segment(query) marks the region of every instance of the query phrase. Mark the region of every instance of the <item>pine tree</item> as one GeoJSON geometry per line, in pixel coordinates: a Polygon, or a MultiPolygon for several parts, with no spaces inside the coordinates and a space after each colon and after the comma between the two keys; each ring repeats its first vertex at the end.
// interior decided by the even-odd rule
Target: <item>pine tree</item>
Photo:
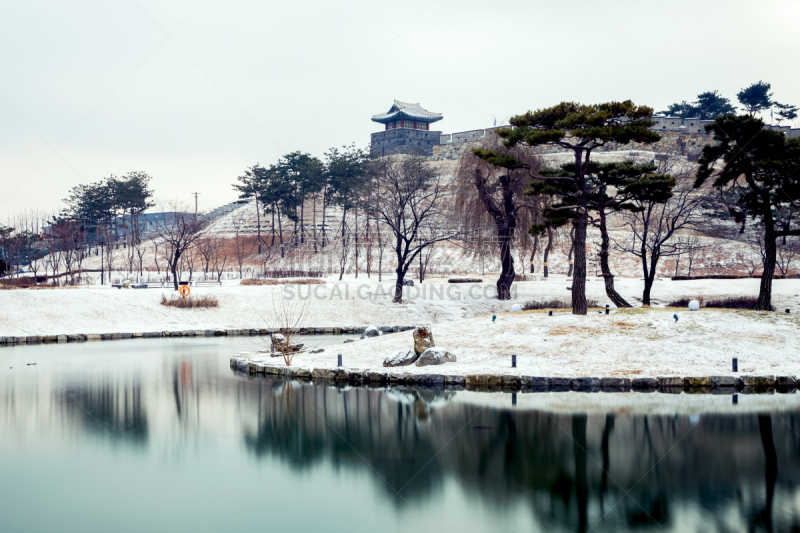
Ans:
{"type": "MultiPolygon", "coordinates": [[[[505,146],[525,145],[529,146],[552,145],[572,151],[574,156],[574,171],[571,177],[561,177],[531,176],[536,180],[551,184],[554,189],[553,194],[558,195],[558,190],[564,191],[569,190],[575,198],[575,205],[569,208],[575,215],[570,220],[575,227],[574,270],[573,274],[572,305],[573,314],[587,314],[587,304],[585,292],[586,274],[586,233],[589,220],[588,198],[592,188],[588,177],[591,152],[611,142],[625,144],[631,142],[657,142],[661,137],[650,129],[655,124],[652,120],[653,108],[635,105],[630,101],[588,105],[568,102],[513,117],[510,122],[514,129],[502,129],[497,132],[505,141],[505,146]]],[[[519,164],[514,158],[492,152],[477,154],[494,165],[512,169],[519,164]]]]}

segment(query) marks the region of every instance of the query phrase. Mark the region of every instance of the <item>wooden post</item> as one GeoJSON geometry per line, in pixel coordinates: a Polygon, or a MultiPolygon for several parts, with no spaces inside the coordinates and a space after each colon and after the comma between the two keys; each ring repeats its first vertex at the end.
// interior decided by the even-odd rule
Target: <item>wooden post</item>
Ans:
{"type": "Polygon", "coordinates": [[[735,358],[735,356],[732,360],[732,371],[734,372],[738,372],[738,358],[735,358]]]}
{"type": "Polygon", "coordinates": [[[337,359],[337,366],[340,367],[342,366],[342,354],[338,354],[337,359]]]}
{"type": "Polygon", "coordinates": [[[512,365],[511,363],[512,368],[516,368],[517,364],[516,355],[512,355],[511,357],[512,365]]]}

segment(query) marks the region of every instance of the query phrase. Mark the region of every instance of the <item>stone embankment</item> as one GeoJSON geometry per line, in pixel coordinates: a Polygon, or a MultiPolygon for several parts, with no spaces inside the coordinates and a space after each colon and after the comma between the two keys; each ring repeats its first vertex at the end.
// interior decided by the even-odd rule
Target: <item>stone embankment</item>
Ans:
{"type": "MultiPolygon", "coordinates": [[[[185,337],[253,336],[265,336],[281,332],[281,328],[253,328],[251,329],[216,329],[194,330],[160,331],[125,333],[99,333],[21,336],[0,336],[0,346],[52,343],[78,342],[146,338],[185,337]]],[[[299,328],[296,335],[334,335],[363,334],[369,326],[343,326],[339,327],[317,327],[299,328]]],[[[385,326],[377,329],[384,333],[394,333],[414,329],[414,326],[385,326]]]]}
{"type": "Polygon", "coordinates": [[[278,364],[268,364],[261,359],[270,355],[248,352],[234,355],[229,362],[234,370],[254,375],[263,374],[267,377],[369,386],[388,386],[397,385],[450,390],[463,390],[497,392],[564,392],[568,391],[587,392],[625,392],[634,391],[647,392],[733,394],[737,392],[752,393],[794,393],[796,388],[796,376],[753,375],[701,376],[667,376],[630,378],[608,377],[540,377],[510,374],[476,374],[458,375],[436,374],[418,374],[342,368],[299,368],[278,364]]]}

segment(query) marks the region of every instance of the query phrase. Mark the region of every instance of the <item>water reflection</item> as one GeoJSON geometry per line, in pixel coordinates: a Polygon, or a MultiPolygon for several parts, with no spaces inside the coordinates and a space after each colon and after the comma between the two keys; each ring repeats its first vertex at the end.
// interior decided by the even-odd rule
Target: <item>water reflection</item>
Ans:
{"type": "Polygon", "coordinates": [[[106,435],[113,439],[137,445],[145,445],[148,438],[148,423],[147,414],[143,405],[141,384],[138,380],[131,383],[116,384],[109,381],[94,385],[80,385],[71,383],[57,390],[53,398],[63,411],[64,418],[69,420],[91,432],[106,435]]]}
{"type": "Polygon", "coordinates": [[[258,412],[258,423],[246,429],[244,439],[249,450],[258,456],[276,456],[300,469],[312,469],[317,462],[329,461],[341,467],[362,468],[378,477],[389,496],[398,491],[405,497],[392,502],[435,499],[443,480],[452,475],[475,497],[502,507],[515,500],[525,502],[548,530],[582,531],[686,527],[703,515],[703,531],[786,531],[800,528],[795,480],[800,472],[800,439],[794,429],[798,414],[729,416],[707,414],[697,421],[681,416],[558,415],[532,411],[495,410],[467,403],[447,402],[455,393],[386,392],[359,388],[342,390],[274,381],[271,385],[275,399],[258,412]]]}
{"type": "MultiPolygon", "coordinates": [[[[320,486],[342,499],[355,498],[359,514],[398,517],[410,506],[423,517],[457,516],[463,530],[604,531],[800,531],[800,435],[800,411],[692,416],[609,413],[568,413],[511,407],[510,395],[499,408],[474,393],[404,389],[340,388],[237,375],[228,369],[228,356],[241,348],[219,340],[191,343],[169,340],[147,345],[146,341],[120,342],[113,353],[88,351],[67,366],[74,353],[33,348],[2,353],[18,371],[0,373],[0,437],[0,470],[6,474],[0,488],[15,487],[0,504],[0,512],[13,519],[21,501],[38,500],[41,484],[25,490],[24,479],[35,476],[41,455],[34,455],[16,477],[7,475],[31,446],[57,448],[60,476],[69,476],[71,490],[89,495],[98,490],[71,459],[84,451],[100,458],[121,446],[148,473],[175,472],[169,488],[203,465],[211,469],[196,485],[213,488],[227,482],[230,494],[245,486],[262,488],[277,479],[299,484],[297,490],[307,493],[320,486]],[[24,366],[25,359],[39,357],[41,368],[24,366]],[[227,446],[225,455],[214,455],[219,446],[227,446]],[[60,376],[51,386],[48,376],[60,376]],[[226,464],[219,472],[214,461],[226,464]]],[[[107,466],[94,466],[118,488],[131,481],[118,471],[121,458],[112,454],[107,466]]],[[[197,499],[193,514],[210,521],[211,508],[221,509],[218,491],[197,499]]],[[[304,512],[309,503],[278,494],[269,503],[291,515],[304,512]]],[[[330,530],[352,530],[353,517],[328,512],[330,530]]],[[[133,508],[136,500],[128,495],[114,500],[115,514],[133,508]]],[[[86,511],[74,506],[65,512],[90,514],[94,497],[87,497],[86,511]]],[[[111,528],[129,530],[140,517],[136,511],[130,521],[111,528]]],[[[383,529],[401,531],[406,529],[390,520],[383,529]]],[[[576,397],[568,393],[558,396],[566,406],[576,397]]],[[[80,531],[102,530],[83,525],[80,531]]]]}

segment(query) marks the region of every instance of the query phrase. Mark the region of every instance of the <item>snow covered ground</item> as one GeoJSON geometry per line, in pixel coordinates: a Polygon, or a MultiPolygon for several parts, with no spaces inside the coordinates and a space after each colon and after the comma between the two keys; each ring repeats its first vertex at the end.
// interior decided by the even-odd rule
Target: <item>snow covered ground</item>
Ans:
{"type": "MultiPolygon", "coordinates": [[[[510,354],[518,355],[518,373],[547,376],[597,376],[716,375],[729,373],[731,357],[738,356],[742,373],[800,374],[800,279],[774,281],[776,313],[706,309],[693,313],[685,309],[664,309],[658,307],[680,297],[709,298],[718,296],[758,294],[758,279],[734,280],[657,281],[653,293],[656,304],[652,309],[613,310],[609,316],[593,311],[587,317],[573,316],[568,310],[557,310],[552,317],[545,312],[510,313],[512,303],[557,298],[569,302],[568,281],[561,275],[542,281],[515,283],[516,295],[510,303],[494,299],[493,279],[486,276],[484,284],[449,284],[443,279],[431,279],[411,290],[404,304],[391,304],[392,283],[349,278],[340,284],[331,278],[326,285],[296,286],[241,286],[236,282],[220,287],[197,287],[192,293],[216,295],[220,307],[208,309],[177,309],[160,305],[161,296],[173,291],[153,289],[78,288],[0,291],[0,336],[76,333],[102,333],[197,329],[233,329],[274,327],[275,308],[282,298],[295,298],[291,302],[308,302],[304,326],[412,325],[432,324],[437,345],[455,352],[459,361],[435,368],[437,373],[463,373],[502,372],[510,367],[510,354]]],[[[331,366],[337,352],[342,354],[348,368],[380,369],[384,358],[398,350],[412,347],[411,331],[358,341],[314,355],[303,353],[293,363],[301,367],[331,366]]],[[[617,279],[617,289],[633,302],[641,294],[642,282],[636,279],[617,279]]],[[[587,285],[587,295],[603,306],[607,303],[602,282],[593,278],[587,285]]],[[[401,371],[430,372],[430,368],[411,366],[401,371]]]]}

